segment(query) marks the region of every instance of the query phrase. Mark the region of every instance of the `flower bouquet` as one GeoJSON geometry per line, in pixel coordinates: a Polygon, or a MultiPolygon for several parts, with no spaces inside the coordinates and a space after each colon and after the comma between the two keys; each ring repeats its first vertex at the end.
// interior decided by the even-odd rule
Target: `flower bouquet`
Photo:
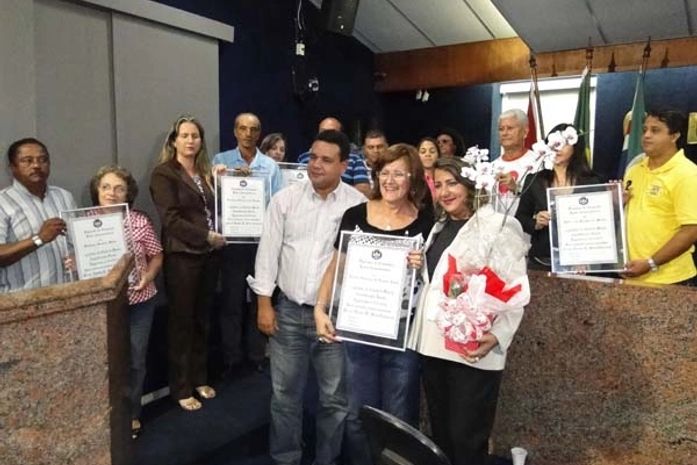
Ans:
{"type": "Polygon", "coordinates": [[[497,315],[508,310],[518,308],[529,300],[529,292],[526,275],[514,280],[508,285],[497,273],[487,266],[475,271],[458,270],[456,257],[448,255],[448,271],[443,276],[443,298],[440,304],[440,311],[436,320],[436,324],[444,336],[445,348],[458,353],[469,352],[477,349],[482,336],[490,331],[497,315]]]}
{"type": "MultiPolygon", "coordinates": [[[[519,310],[529,302],[530,294],[524,258],[530,245],[528,236],[524,234],[518,222],[509,218],[508,209],[502,214],[495,211],[487,202],[497,195],[501,195],[497,179],[499,174],[488,160],[488,150],[475,146],[469,148],[463,160],[467,165],[460,174],[473,182],[478,193],[478,200],[485,204],[479,205],[467,228],[459,235],[460,243],[456,256],[448,255],[448,269],[443,273],[442,294],[434,320],[444,338],[445,349],[459,353],[476,350],[483,335],[491,331],[496,318],[508,311],[519,310]]],[[[539,144],[536,162],[549,166],[556,153],[545,144],[539,144]]]]}

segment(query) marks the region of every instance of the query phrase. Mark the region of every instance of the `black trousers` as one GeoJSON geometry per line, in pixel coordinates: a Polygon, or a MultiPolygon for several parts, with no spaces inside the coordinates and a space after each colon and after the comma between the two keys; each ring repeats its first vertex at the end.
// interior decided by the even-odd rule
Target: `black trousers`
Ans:
{"type": "Polygon", "coordinates": [[[216,287],[220,258],[218,252],[208,254],[166,253],[163,264],[168,303],[168,351],[170,396],[176,400],[190,397],[195,387],[207,384],[207,372],[209,317],[211,302],[216,287]]]}
{"type": "Polygon", "coordinates": [[[488,441],[494,422],[502,371],[491,371],[476,369],[463,364],[425,356],[422,359],[424,387],[429,410],[434,441],[449,458],[453,465],[488,465],[490,461],[488,454],[488,441]]]}
{"type": "Polygon", "coordinates": [[[257,309],[255,296],[247,302],[248,288],[246,280],[247,275],[254,275],[254,266],[257,248],[257,244],[232,244],[224,247],[222,251],[221,277],[222,299],[220,311],[220,327],[224,366],[230,367],[248,360],[258,364],[264,360],[266,347],[266,337],[257,329],[257,309]]]}

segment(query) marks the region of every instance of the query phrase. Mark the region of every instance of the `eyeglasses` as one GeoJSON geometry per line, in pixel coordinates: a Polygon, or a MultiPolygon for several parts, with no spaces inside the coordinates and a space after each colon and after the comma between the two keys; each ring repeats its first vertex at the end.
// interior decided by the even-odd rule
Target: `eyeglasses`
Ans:
{"type": "Polygon", "coordinates": [[[113,191],[113,193],[120,195],[125,195],[127,192],[127,187],[119,185],[115,186],[111,186],[110,184],[100,184],[98,187],[100,191],[113,191]]]}
{"type": "Polygon", "coordinates": [[[411,176],[411,174],[403,171],[388,171],[382,170],[377,173],[379,179],[385,180],[391,177],[397,181],[401,181],[406,178],[411,176]]]}
{"type": "Polygon", "coordinates": [[[49,163],[49,157],[45,155],[41,156],[35,157],[23,157],[18,159],[16,163],[27,166],[30,166],[36,163],[40,165],[44,165],[49,163]]]}

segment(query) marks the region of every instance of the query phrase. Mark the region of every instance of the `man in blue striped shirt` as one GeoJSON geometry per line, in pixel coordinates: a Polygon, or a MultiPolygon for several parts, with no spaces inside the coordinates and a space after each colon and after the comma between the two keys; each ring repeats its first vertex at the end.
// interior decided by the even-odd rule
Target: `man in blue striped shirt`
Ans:
{"type": "MultiPolygon", "coordinates": [[[[367,168],[361,156],[356,153],[352,152],[349,155],[347,170],[341,176],[342,181],[352,186],[367,196],[370,192],[370,180],[367,168]]],[[[331,117],[327,117],[322,120],[319,125],[318,133],[328,130],[342,131],[342,124],[337,118],[331,117]]],[[[310,156],[309,150],[299,156],[297,162],[303,164],[308,164],[310,156]]]]}
{"type": "Polygon", "coordinates": [[[25,138],[12,143],[7,152],[10,170],[14,179],[12,185],[0,191],[0,293],[36,288],[65,282],[63,262],[68,253],[65,244],[55,239],[65,233],[66,225],[59,217],[60,211],[76,209],[72,194],[61,188],[48,185],[47,181],[50,173],[50,157],[45,145],[35,138],[25,138]]]}

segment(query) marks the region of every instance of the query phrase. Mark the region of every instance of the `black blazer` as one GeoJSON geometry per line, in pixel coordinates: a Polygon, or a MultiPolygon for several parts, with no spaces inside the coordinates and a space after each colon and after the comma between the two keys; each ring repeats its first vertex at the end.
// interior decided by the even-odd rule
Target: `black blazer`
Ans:
{"type": "Polygon", "coordinates": [[[198,187],[179,162],[174,159],[156,166],[152,173],[150,185],[151,196],[158,212],[162,225],[162,243],[165,252],[184,252],[194,254],[202,254],[207,253],[212,249],[207,241],[209,231],[205,207],[207,206],[212,215],[214,211],[214,196],[208,184],[204,181],[205,203],[198,187]]]}
{"type": "MultiPolygon", "coordinates": [[[[535,228],[535,221],[533,218],[538,212],[548,210],[546,191],[547,187],[544,175],[547,171],[547,169],[536,174],[529,175],[526,179],[524,184],[520,201],[516,214],[516,218],[522,226],[524,231],[531,235],[531,248],[528,255],[530,259],[537,257],[548,263],[550,258],[549,228],[547,227],[537,230],[535,228]]],[[[602,182],[598,176],[592,175],[577,179],[575,185],[585,185],[598,184],[602,182]]]]}

